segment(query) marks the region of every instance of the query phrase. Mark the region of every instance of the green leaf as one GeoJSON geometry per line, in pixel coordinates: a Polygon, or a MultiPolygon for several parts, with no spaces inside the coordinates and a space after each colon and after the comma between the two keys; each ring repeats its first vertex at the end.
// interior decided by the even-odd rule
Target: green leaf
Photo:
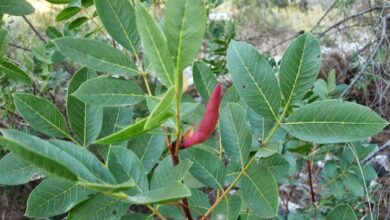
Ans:
{"type": "Polygon", "coordinates": [[[7,51],[9,39],[8,32],[6,30],[0,29],[0,60],[5,56],[7,51]]]}
{"type": "Polygon", "coordinates": [[[138,103],[144,100],[144,93],[142,89],[136,84],[133,81],[109,77],[99,77],[94,79],[89,80],[82,84],[77,91],[73,94],[74,96],[87,104],[94,105],[107,106],[116,107],[120,106],[133,105],[138,103]]]}
{"type": "Polygon", "coordinates": [[[229,87],[224,96],[223,97],[223,98],[220,105],[220,109],[221,109],[225,108],[227,104],[232,102],[235,103],[239,103],[241,101],[240,98],[240,97],[236,89],[233,84],[233,86],[229,87]]]}
{"type": "Polygon", "coordinates": [[[280,68],[280,84],[286,103],[286,109],[290,105],[301,99],[304,95],[312,86],[318,75],[321,63],[321,49],[318,40],[310,33],[306,33],[294,40],[287,49],[282,58],[280,68]]]}
{"type": "Polygon", "coordinates": [[[29,124],[36,130],[50,136],[59,137],[69,137],[68,129],[67,129],[65,120],[63,116],[60,112],[52,103],[45,99],[35,96],[31,94],[23,93],[19,93],[14,95],[14,100],[16,107],[18,111],[29,124]]]}
{"type": "Polygon", "coordinates": [[[67,111],[68,119],[73,130],[76,135],[77,135],[83,146],[87,146],[93,142],[98,136],[100,132],[102,126],[103,110],[100,106],[96,106],[88,105],[82,102],[73,96],[70,95],[75,92],[80,86],[84,82],[92,78],[96,78],[96,73],[91,70],[86,68],[82,68],[74,75],[69,84],[67,98],[67,111]]]}
{"type": "Polygon", "coordinates": [[[94,191],[86,189],[82,187],[77,184],[60,179],[49,177],[43,181],[33,190],[29,196],[27,203],[27,209],[25,215],[34,218],[44,218],[59,215],[64,213],[68,211],[79,203],[85,200],[90,196],[94,195],[94,191]]]}
{"type": "Polygon", "coordinates": [[[252,138],[250,130],[247,123],[245,119],[246,115],[244,110],[239,104],[235,103],[229,103],[222,111],[220,119],[220,123],[221,141],[223,147],[226,153],[232,161],[239,163],[242,169],[244,167],[248,159],[252,143],[252,138]]]}
{"type": "Polygon", "coordinates": [[[283,125],[283,128],[287,130],[293,136],[306,141],[317,143],[329,143],[350,142],[364,139],[374,135],[381,131],[388,123],[381,118],[369,108],[356,104],[348,102],[344,102],[339,100],[330,100],[313,103],[300,108],[293,112],[293,113],[283,125]]]}
{"type": "Polygon", "coordinates": [[[109,34],[124,47],[130,50],[133,54],[137,54],[140,41],[136,25],[136,19],[134,9],[132,5],[129,0],[95,0],[96,8],[103,25],[109,34]]]}
{"type": "Polygon", "coordinates": [[[64,9],[57,15],[55,19],[57,20],[55,21],[60,21],[68,19],[79,13],[81,10],[81,8],[72,6],[73,7],[69,7],[64,9]]]}
{"type": "Polygon", "coordinates": [[[0,15],[5,14],[7,14],[17,16],[21,16],[30,14],[34,13],[35,9],[33,8],[31,4],[30,4],[25,0],[1,0],[0,5],[0,15]]]}
{"type": "Polygon", "coordinates": [[[363,183],[356,175],[349,173],[347,173],[342,179],[343,184],[345,188],[349,190],[353,196],[361,197],[364,196],[364,192],[365,192],[363,183]]]}
{"type": "Polygon", "coordinates": [[[56,148],[46,142],[35,137],[29,136],[21,132],[16,131],[12,130],[1,130],[4,137],[0,136],[0,145],[6,148],[22,159],[28,163],[35,165],[35,166],[55,175],[75,182],[78,178],[74,171],[73,171],[65,165],[67,161],[72,161],[72,158],[67,155],[61,155],[61,152],[56,148]]]}
{"type": "Polygon", "coordinates": [[[18,157],[13,153],[9,153],[3,157],[0,161],[0,184],[5,185],[18,185],[27,183],[32,180],[33,175],[38,173],[39,169],[37,168],[33,165],[24,161],[18,157]]]}
{"type": "Polygon", "coordinates": [[[225,197],[220,204],[216,207],[214,211],[213,210],[212,220],[227,219],[237,219],[240,212],[242,201],[240,197],[236,195],[230,195],[232,196],[225,197]]]}
{"type": "Polygon", "coordinates": [[[133,213],[129,213],[125,215],[120,218],[120,220],[154,220],[154,215],[152,214],[133,213]]]}
{"type": "Polygon", "coordinates": [[[214,74],[207,65],[207,64],[202,61],[195,61],[193,65],[193,78],[195,86],[197,90],[202,98],[203,102],[207,103],[210,96],[213,90],[217,83],[217,80],[214,74]]]}
{"type": "Polygon", "coordinates": [[[178,200],[187,197],[191,196],[191,193],[188,187],[180,183],[175,182],[167,186],[159,188],[129,197],[129,201],[136,204],[148,204],[163,203],[178,200]]]}
{"type": "MultiPolygon", "coordinates": [[[[85,148],[82,148],[76,145],[71,142],[68,142],[60,140],[50,140],[49,142],[54,146],[58,148],[62,153],[66,153],[74,158],[78,162],[69,163],[69,167],[76,172],[80,172],[78,170],[84,171],[82,172],[86,174],[80,174],[79,173],[79,177],[92,183],[97,183],[111,185],[109,184],[116,184],[117,182],[114,177],[109,171],[104,164],[102,164],[97,157],[85,148]],[[92,177],[86,178],[82,176],[86,176],[87,175],[92,177]]],[[[106,187],[112,187],[108,186],[106,187]]]]}
{"type": "Polygon", "coordinates": [[[329,220],[357,220],[357,218],[352,208],[347,204],[343,204],[339,205],[329,213],[327,217],[324,219],[329,220]]]}
{"type": "Polygon", "coordinates": [[[88,39],[83,39],[64,37],[54,40],[53,42],[61,53],[65,56],[80,64],[95,70],[98,71],[105,72],[109,74],[116,74],[128,76],[133,76],[138,74],[138,71],[134,63],[124,54],[119,50],[99,41],[88,39]]]}
{"type": "Polygon", "coordinates": [[[139,120],[135,123],[120,130],[112,134],[105,137],[101,138],[96,141],[97,144],[115,144],[125,140],[127,140],[131,138],[139,135],[145,133],[144,126],[146,122],[147,118],[139,120]]]}
{"type": "Polygon", "coordinates": [[[6,77],[16,82],[23,84],[31,84],[32,82],[32,81],[29,75],[14,64],[10,62],[6,61],[0,61],[0,73],[4,74],[6,77]]]}
{"type": "Polygon", "coordinates": [[[81,0],[81,5],[86,8],[92,6],[94,4],[94,0],[81,0]]]}
{"type": "Polygon", "coordinates": [[[287,176],[289,168],[289,163],[280,153],[276,153],[271,156],[266,158],[264,158],[260,159],[259,162],[261,164],[269,170],[270,172],[275,178],[277,180],[281,179],[287,176]]]}
{"type": "Polygon", "coordinates": [[[255,48],[245,43],[236,41],[232,41],[229,46],[227,54],[227,64],[232,76],[233,82],[237,91],[243,100],[257,113],[267,118],[274,120],[278,120],[278,114],[281,101],[279,87],[275,76],[275,72],[262,55],[261,56],[255,48]]]}
{"type": "Polygon", "coordinates": [[[131,151],[125,148],[114,146],[110,148],[108,159],[108,168],[115,177],[119,183],[124,183],[130,181],[134,181],[136,187],[138,192],[144,192],[148,190],[148,180],[145,173],[141,162],[135,154],[131,151]]]}
{"type": "Polygon", "coordinates": [[[75,0],[45,0],[53,4],[67,4],[72,2],[75,0]]]}
{"type": "Polygon", "coordinates": [[[153,110],[149,116],[145,124],[144,129],[149,130],[155,127],[160,124],[166,119],[167,115],[174,114],[170,111],[171,109],[171,104],[175,99],[175,95],[176,95],[175,91],[175,87],[171,87],[165,94],[161,100],[153,110]]]}
{"type": "Polygon", "coordinates": [[[149,173],[155,165],[158,162],[161,155],[164,150],[165,144],[163,135],[158,135],[144,134],[131,140],[128,144],[128,149],[132,150],[137,156],[141,162],[145,170],[145,173],[149,173]]]}
{"type": "MultiPolygon", "coordinates": [[[[171,100],[162,100],[156,107],[156,109],[160,109],[165,114],[161,114],[161,112],[157,112],[154,114],[152,114],[148,117],[140,120],[135,123],[120,130],[106,137],[100,139],[96,141],[96,143],[101,144],[110,144],[117,143],[121,141],[127,140],[131,138],[146,132],[158,126],[168,119],[169,118],[173,116],[173,114],[169,111],[165,111],[166,107],[165,103],[171,100]],[[146,124],[149,119],[149,124],[146,128],[146,124]],[[154,117],[156,118],[151,118],[154,117]]],[[[168,91],[166,96],[167,96],[171,93],[169,92],[168,91]]]]}
{"type": "Polygon", "coordinates": [[[46,32],[46,36],[51,39],[54,39],[59,38],[63,36],[61,32],[57,29],[55,27],[49,26],[48,28],[47,26],[46,32]]]}
{"type": "Polygon", "coordinates": [[[170,53],[173,57],[177,71],[180,72],[186,67],[191,64],[199,49],[206,29],[207,16],[204,1],[194,0],[168,0],[165,9],[164,24],[163,29],[168,41],[168,46],[170,53]]]}
{"type": "Polygon", "coordinates": [[[128,203],[119,198],[115,198],[102,194],[97,194],[89,199],[79,204],[74,208],[70,212],[66,220],[99,220],[114,219],[118,219],[127,212],[129,205],[128,203]]]}
{"type": "Polygon", "coordinates": [[[207,212],[207,211],[210,207],[210,202],[207,195],[203,192],[197,189],[191,189],[191,196],[187,198],[189,204],[192,215],[196,218],[200,217],[202,214],[207,212]]]}
{"type": "Polygon", "coordinates": [[[137,2],[135,7],[136,17],[137,17],[136,21],[139,34],[143,42],[144,46],[145,53],[148,60],[163,84],[169,87],[173,86],[175,81],[175,75],[174,77],[175,70],[168,47],[167,39],[162,32],[160,28],[152,16],[148,12],[147,10],[141,3],[137,2]]]}
{"type": "Polygon", "coordinates": [[[270,172],[266,168],[259,164],[251,166],[248,171],[244,173],[241,184],[242,196],[243,200],[259,217],[264,218],[269,218],[273,217],[277,215],[278,207],[278,202],[279,196],[278,187],[274,178],[270,172]]]}
{"type": "Polygon", "coordinates": [[[77,18],[68,25],[68,30],[73,30],[79,27],[83,24],[89,20],[89,18],[84,16],[82,17],[77,18]]]}
{"type": "Polygon", "coordinates": [[[210,187],[215,188],[223,189],[225,177],[225,168],[222,160],[216,155],[202,149],[196,148],[191,148],[186,150],[181,151],[180,157],[184,159],[189,159],[194,163],[191,168],[190,171],[193,176],[202,183],[210,187]]]}
{"type": "Polygon", "coordinates": [[[189,170],[193,164],[189,159],[182,160],[177,166],[173,166],[173,162],[171,156],[167,156],[162,160],[154,171],[150,186],[151,186],[151,189],[156,189],[161,187],[170,185],[172,183],[176,182],[180,182],[185,178],[189,171],[189,170]]]}
{"type": "Polygon", "coordinates": [[[246,119],[249,123],[249,125],[253,135],[254,135],[261,140],[264,140],[272,129],[275,123],[274,121],[265,118],[253,111],[254,110],[248,107],[246,110],[246,119]]]}

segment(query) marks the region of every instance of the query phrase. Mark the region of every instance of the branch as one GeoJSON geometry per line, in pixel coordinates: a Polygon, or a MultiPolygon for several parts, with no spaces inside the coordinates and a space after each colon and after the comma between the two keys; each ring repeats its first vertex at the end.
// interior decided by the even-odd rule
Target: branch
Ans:
{"type": "Polygon", "coordinates": [[[345,18],[342,20],[336,23],[328,28],[323,32],[318,34],[318,38],[320,38],[324,36],[327,33],[333,29],[350,20],[355,18],[363,16],[363,15],[371,12],[377,10],[381,10],[385,9],[390,8],[390,6],[378,6],[376,7],[375,7],[362,11],[358,13],[345,18]]]}
{"type": "Polygon", "coordinates": [[[15,48],[25,50],[23,51],[31,52],[32,50],[28,48],[23,47],[12,43],[9,43],[8,45],[15,48]]]}
{"type": "Polygon", "coordinates": [[[387,25],[387,19],[389,19],[390,18],[390,14],[389,12],[386,16],[382,17],[381,16],[382,24],[382,31],[380,40],[378,41],[374,51],[370,57],[367,61],[365,65],[361,68],[359,72],[345,90],[341,93],[341,97],[345,97],[359,80],[363,77],[367,69],[372,62],[373,62],[377,55],[379,51],[380,47],[383,43],[386,37],[387,25]]]}
{"type": "Polygon", "coordinates": [[[26,16],[22,16],[23,18],[29,26],[38,37],[39,39],[45,43],[47,43],[47,41],[39,32],[27,18],[26,16]]]}
{"type": "Polygon", "coordinates": [[[318,21],[313,27],[311,30],[311,33],[318,25],[319,27],[319,25],[328,14],[336,5],[339,1],[340,0],[335,0],[334,2],[329,8],[318,21]]]}
{"type": "Polygon", "coordinates": [[[378,153],[387,148],[390,147],[390,140],[387,141],[387,142],[380,147],[375,150],[375,151],[371,153],[363,160],[362,161],[363,164],[367,162],[378,153]]]}

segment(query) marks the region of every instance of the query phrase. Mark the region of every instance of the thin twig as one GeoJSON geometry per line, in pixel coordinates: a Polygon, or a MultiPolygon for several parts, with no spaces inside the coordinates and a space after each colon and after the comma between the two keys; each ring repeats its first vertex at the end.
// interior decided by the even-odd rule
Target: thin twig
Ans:
{"type": "Polygon", "coordinates": [[[380,147],[375,150],[375,151],[371,153],[363,160],[362,161],[363,164],[367,163],[368,161],[378,153],[389,147],[390,147],[390,140],[388,141],[380,147]]]}
{"type": "Polygon", "coordinates": [[[318,38],[320,38],[324,36],[327,33],[333,29],[336,28],[342,24],[350,20],[355,18],[360,17],[366,14],[376,10],[382,10],[388,8],[390,8],[390,6],[378,6],[360,12],[356,14],[349,16],[331,26],[324,31],[318,34],[318,38]]]}
{"type": "Polygon", "coordinates": [[[28,48],[23,47],[12,43],[9,43],[8,45],[15,48],[25,50],[23,51],[31,52],[32,50],[28,48]]]}
{"type": "Polygon", "coordinates": [[[33,31],[38,37],[39,39],[45,43],[47,43],[47,41],[39,32],[29,20],[26,16],[22,16],[25,21],[33,31]]]}
{"type": "Polygon", "coordinates": [[[341,97],[345,97],[350,91],[354,86],[364,75],[367,69],[372,63],[376,57],[379,51],[382,44],[383,44],[385,37],[386,39],[387,23],[387,19],[390,18],[390,14],[389,12],[386,16],[382,17],[381,16],[382,24],[382,31],[380,40],[378,41],[376,46],[372,54],[365,64],[360,70],[358,74],[356,75],[352,81],[345,90],[341,93],[341,97]]]}
{"type": "Polygon", "coordinates": [[[323,20],[328,14],[336,5],[339,1],[340,0],[335,0],[334,2],[329,8],[318,21],[313,27],[311,30],[311,32],[317,27],[318,27],[323,20]]]}

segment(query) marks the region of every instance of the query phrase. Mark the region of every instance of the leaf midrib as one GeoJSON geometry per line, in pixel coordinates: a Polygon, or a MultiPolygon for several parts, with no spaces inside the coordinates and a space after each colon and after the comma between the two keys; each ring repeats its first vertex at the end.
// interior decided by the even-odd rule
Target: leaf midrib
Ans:
{"type": "Polygon", "coordinates": [[[252,75],[252,74],[251,70],[250,72],[247,66],[242,58],[240,54],[235,46],[233,46],[233,48],[236,54],[240,60],[241,63],[244,67],[249,76],[252,80],[252,81],[258,90],[260,94],[263,98],[272,114],[273,117],[276,121],[277,119],[277,118],[276,114],[269,101],[262,90],[258,85],[256,82],[256,81],[252,75]]]}
{"type": "Polygon", "coordinates": [[[65,131],[58,127],[50,121],[48,120],[42,115],[29,105],[17,96],[14,97],[17,98],[19,100],[27,107],[38,116],[48,123],[50,125],[56,129],[61,133],[67,137],[69,137],[69,134],[65,131]]]}

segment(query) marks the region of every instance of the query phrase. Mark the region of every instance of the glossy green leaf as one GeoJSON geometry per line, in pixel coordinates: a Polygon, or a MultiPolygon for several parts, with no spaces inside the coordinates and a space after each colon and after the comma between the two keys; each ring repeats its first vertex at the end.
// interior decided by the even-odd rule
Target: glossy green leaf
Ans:
{"type": "Polygon", "coordinates": [[[241,168],[244,167],[248,159],[251,148],[252,142],[252,136],[248,124],[245,119],[246,115],[244,109],[239,104],[235,103],[229,103],[222,111],[220,118],[220,122],[221,142],[224,149],[229,158],[234,161],[240,164],[241,168]]]}
{"type": "Polygon", "coordinates": [[[109,74],[116,74],[128,76],[133,76],[138,74],[138,71],[134,63],[124,54],[119,50],[99,41],[88,39],[83,39],[64,37],[54,40],[53,42],[61,53],[65,56],[80,64],[95,70],[98,71],[105,72],[109,74]]]}
{"type": "Polygon", "coordinates": [[[172,183],[176,182],[180,182],[185,178],[189,171],[189,170],[193,164],[189,159],[183,160],[176,166],[173,166],[173,162],[171,158],[171,156],[167,156],[162,160],[154,171],[150,186],[151,186],[151,189],[156,189],[161,187],[170,185],[172,183]]]}
{"type": "Polygon", "coordinates": [[[141,162],[135,154],[131,151],[125,148],[121,147],[114,146],[110,148],[108,159],[108,168],[115,177],[119,183],[127,182],[131,180],[134,181],[137,191],[142,193],[148,190],[148,180],[145,173],[143,166],[141,162]]]}
{"type": "Polygon", "coordinates": [[[102,194],[96,194],[91,198],[79,204],[69,212],[67,220],[97,220],[116,219],[120,219],[120,217],[126,213],[129,206],[129,204],[121,199],[112,197],[102,194]]]}
{"type": "Polygon", "coordinates": [[[159,188],[129,197],[129,201],[136,204],[148,204],[163,203],[178,200],[187,197],[191,196],[191,193],[188,187],[183,184],[175,182],[171,184],[170,185],[159,188]]]}
{"type": "Polygon", "coordinates": [[[171,112],[171,105],[174,100],[175,100],[175,87],[171,87],[164,95],[161,100],[153,110],[150,115],[149,115],[145,124],[144,129],[149,130],[155,127],[165,120],[166,116],[167,115],[172,114],[173,116],[173,112],[171,112]]]}
{"type": "Polygon", "coordinates": [[[26,15],[34,13],[35,9],[33,8],[31,4],[30,4],[25,0],[1,0],[0,3],[0,15],[3,14],[7,14],[11,15],[18,16],[26,15]]]}
{"type": "Polygon", "coordinates": [[[63,36],[61,32],[57,29],[55,27],[49,26],[48,28],[47,26],[46,32],[46,36],[51,39],[54,39],[59,38],[63,36]]]}
{"type": "Polygon", "coordinates": [[[74,16],[80,12],[81,10],[81,8],[73,6],[71,7],[69,7],[64,9],[57,15],[55,19],[57,20],[55,21],[60,21],[68,19],[74,16]]]}
{"type": "Polygon", "coordinates": [[[164,23],[163,30],[168,42],[168,46],[171,56],[172,54],[177,71],[181,71],[186,67],[191,64],[197,53],[200,48],[203,37],[206,29],[207,15],[204,1],[196,0],[168,0],[165,9],[164,23]]]}
{"type": "MultiPolygon", "coordinates": [[[[102,138],[110,135],[120,130],[125,127],[130,125],[132,122],[132,109],[128,107],[106,107],[103,111],[103,123],[101,131],[98,138],[102,138]]],[[[98,148],[100,153],[101,153],[104,158],[107,158],[109,149],[112,145],[106,146],[108,145],[97,145],[98,148]]],[[[127,143],[127,139],[115,145],[120,145],[125,147],[127,143]]]]}
{"type": "Polygon", "coordinates": [[[87,22],[88,20],[89,22],[89,18],[84,16],[83,17],[79,17],[77,18],[68,25],[68,30],[73,30],[79,27],[83,24],[87,22]]]}
{"type": "Polygon", "coordinates": [[[202,214],[207,212],[207,211],[210,207],[210,202],[208,197],[207,194],[206,194],[200,190],[196,189],[191,189],[191,196],[187,198],[190,209],[193,217],[197,218],[201,216],[202,214]]]}
{"type": "Polygon", "coordinates": [[[207,65],[207,64],[202,61],[195,61],[193,65],[193,78],[195,86],[200,95],[201,96],[204,103],[207,103],[210,96],[213,90],[217,83],[217,80],[215,75],[214,74],[207,65]]]}
{"type": "Polygon", "coordinates": [[[96,9],[100,19],[103,25],[109,34],[124,47],[130,50],[133,54],[137,54],[140,40],[137,30],[136,23],[136,19],[134,9],[130,1],[128,0],[95,0],[96,9]]]}
{"type": "Polygon", "coordinates": [[[274,178],[270,172],[266,168],[259,164],[255,164],[250,167],[247,172],[245,172],[241,180],[241,184],[242,196],[243,200],[249,207],[252,211],[256,213],[259,217],[264,218],[269,218],[273,217],[277,215],[279,201],[279,194],[278,187],[274,178]]]}
{"type": "Polygon", "coordinates": [[[94,0],[81,0],[81,5],[86,8],[92,6],[94,4],[94,0]]]}
{"type": "Polygon", "coordinates": [[[328,220],[357,220],[357,218],[352,208],[347,204],[341,204],[331,211],[325,219],[328,220]]]}
{"type": "Polygon", "coordinates": [[[138,103],[144,100],[144,92],[137,84],[130,80],[127,80],[109,77],[99,77],[94,79],[89,80],[82,84],[77,91],[73,94],[74,96],[87,104],[94,105],[107,106],[116,107],[120,106],[133,105],[138,103]]]}
{"type": "Polygon", "coordinates": [[[57,108],[49,101],[45,99],[35,96],[31,94],[23,93],[19,93],[14,95],[14,100],[16,107],[18,111],[23,117],[32,127],[38,131],[50,136],[59,137],[69,137],[68,129],[67,129],[65,120],[63,116],[57,108]]]}
{"type": "Polygon", "coordinates": [[[157,76],[159,77],[163,84],[169,87],[174,85],[175,79],[174,72],[175,74],[175,69],[168,47],[167,39],[164,35],[159,26],[154,19],[148,12],[146,8],[139,2],[137,2],[135,7],[136,17],[137,17],[136,21],[139,34],[143,42],[144,46],[145,54],[152,67],[156,72],[157,76]]]}
{"type": "Polygon", "coordinates": [[[72,2],[75,0],[45,0],[53,4],[67,4],[72,2]]]}
{"type": "Polygon", "coordinates": [[[145,133],[144,126],[146,122],[147,118],[138,121],[112,134],[97,140],[96,143],[99,144],[115,144],[125,140],[127,140],[141,134],[145,133]]]}
{"type": "Polygon", "coordinates": [[[293,136],[303,140],[318,143],[330,143],[349,142],[361,140],[373,136],[382,130],[388,123],[381,118],[374,112],[368,108],[354,103],[337,100],[330,100],[313,103],[305,106],[293,112],[293,113],[283,125],[283,128],[287,130],[293,136]]]}
{"type": "Polygon", "coordinates": [[[103,112],[103,108],[99,106],[88,105],[82,102],[75,97],[71,95],[73,93],[79,88],[81,84],[90,79],[96,77],[96,73],[90,69],[84,68],[76,72],[69,84],[67,98],[67,111],[68,119],[72,128],[72,129],[79,139],[82,145],[86,146],[93,142],[98,136],[100,132],[102,126],[103,112]]]}
{"type": "MultiPolygon", "coordinates": [[[[150,118],[152,115],[146,118],[140,120],[135,123],[120,130],[110,135],[100,139],[96,141],[96,143],[101,144],[109,144],[118,143],[122,141],[127,140],[131,138],[146,132],[158,126],[168,119],[174,115],[169,111],[167,112],[163,112],[166,114],[160,114],[160,113],[153,115],[157,118],[150,120],[153,122],[149,123],[149,124],[148,128],[145,127],[146,123],[150,118]]],[[[160,108],[159,105],[155,108],[160,108]]]]}
{"type": "Polygon", "coordinates": [[[213,210],[212,220],[229,219],[237,219],[240,212],[242,202],[241,197],[240,197],[236,195],[230,195],[232,196],[225,197],[220,204],[216,207],[214,211],[213,210]]]}
{"type": "Polygon", "coordinates": [[[49,177],[40,183],[31,193],[28,199],[27,204],[27,209],[25,215],[29,217],[36,218],[44,218],[59,215],[64,213],[68,211],[79,203],[85,200],[94,194],[94,191],[87,189],[82,187],[77,184],[60,179],[49,177]]]}
{"type": "Polygon", "coordinates": [[[184,150],[180,152],[180,157],[184,159],[189,159],[194,163],[191,168],[190,171],[193,176],[202,183],[210,187],[215,188],[223,189],[225,177],[225,169],[223,161],[215,154],[199,148],[189,148],[191,149],[184,150]]]}
{"type": "Polygon", "coordinates": [[[236,41],[232,41],[229,46],[227,54],[228,69],[230,70],[235,87],[242,99],[257,113],[265,117],[273,120],[277,120],[281,101],[280,92],[274,71],[263,56],[259,54],[255,48],[245,43],[236,41]]]}
{"type": "Polygon", "coordinates": [[[112,187],[110,185],[118,183],[113,176],[106,167],[96,156],[86,149],[80,147],[76,145],[71,142],[68,142],[60,140],[50,140],[49,143],[58,148],[61,152],[66,153],[74,158],[78,162],[71,163],[70,162],[68,166],[72,168],[75,172],[81,170],[93,178],[89,177],[88,179],[80,174],[79,175],[82,179],[88,181],[92,183],[107,184],[107,188],[112,187]]]}
{"type": "Polygon", "coordinates": [[[261,158],[259,161],[260,165],[261,164],[268,169],[275,178],[277,180],[278,180],[287,176],[289,168],[289,163],[280,153],[276,153],[271,156],[266,158],[261,158]]]}
{"type": "Polygon", "coordinates": [[[5,185],[18,185],[28,183],[32,178],[34,174],[38,174],[39,169],[37,168],[33,165],[29,163],[24,161],[18,157],[13,153],[9,153],[3,157],[0,161],[0,184],[5,185]]]}
{"type": "Polygon", "coordinates": [[[4,55],[6,55],[7,50],[8,46],[9,39],[8,32],[6,30],[0,29],[0,60],[2,59],[4,55]]]}
{"type": "Polygon", "coordinates": [[[227,105],[227,104],[232,102],[233,103],[239,103],[241,100],[239,95],[234,85],[230,87],[229,87],[224,96],[223,97],[223,98],[220,105],[220,109],[224,109],[227,105]]]}
{"type": "Polygon", "coordinates": [[[249,125],[253,135],[255,135],[258,139],[263,140],[264,140],[272,129],[275,123],[274,121],[265,118],[255,112],[251,108],[247,107],[246,112],[246,119],[249,123],[249,125]]]}
{"type": "Polygon", "coordinates": [[[313,85],[318,75],[321,64],[321,49],[318,41],[310,32],[302,35],[292,42],[287,49],[282,58],[280,68],[280,84],[285,100],[287,107],[292,104],[301,99],[304,95],[313,85]]]}
{"type": "Polygon", "coordinates": [[[133,213],[129,213],[125,215],[120,218],[120,220],[154,220],[154,215],[152,214],[133,213]]]}
{"type": "Polygon", "coordinates": [[[161,155],[165,148],[164,136],[162,135],[158,135],[144,134],[131,140],[128,144],[128,149],[132,150],[137,156],[141,162],[144,168],[145,172],[145,173],[149,173],[155,165],[158,162],[161,155]]]}
{"type": "Polygon", "coordinates": [[[32,82],[32,81],[29,75],[14,64],[10,62],[6,61],[0,61],[0,74],[4,74],[6,78],[10,78],[9,79],[22,84],[31,84],[32,82]]]}
{"type": "Polygon", "coordinates": [[[3,136],[0,136],[0,145],[6,148],[22,159],[28,163],[35,165],[35,166],[55,175],[75,182],[78,178],[74,171],[67,167],[65,161],[72,161],[72,158],[67,155],[62,155],[58,149],[54,148],[46,142],[35,137],[29,136],[21,132],[16,131],[12,130],[1,130],[3,136]],[[27,145],[20,141],[28,141],[27,145]],[[62,158],[59,158],[60,154],[62,158]]]}

